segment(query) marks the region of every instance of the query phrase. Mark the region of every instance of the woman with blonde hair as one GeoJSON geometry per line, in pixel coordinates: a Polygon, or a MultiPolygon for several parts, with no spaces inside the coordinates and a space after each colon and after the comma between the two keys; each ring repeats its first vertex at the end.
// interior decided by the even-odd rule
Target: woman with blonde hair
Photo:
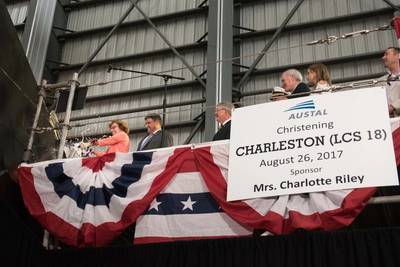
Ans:
{"type": "Polygon", "coordinates": [[[107,152],[95,151],[96,156],[101,156],[108,153],[121,152],[129,152],[129,130],[128,125],[126,121],[119,120],[115,120],[109,123],[110,131],[111,129],[112,136],[91,141],[93,145],[102,146],[108,146],[107,152]]]}
{"type": "Polygon", "coordinates": [[[307,74],[306,76],[308,81],[308,85],[315,91],[319,91],[328,89],[332,85],[331,80],[331,79],[328,68],[323,64],[321,63],[317,63],[309,66],[307,70],[307,74]]]}

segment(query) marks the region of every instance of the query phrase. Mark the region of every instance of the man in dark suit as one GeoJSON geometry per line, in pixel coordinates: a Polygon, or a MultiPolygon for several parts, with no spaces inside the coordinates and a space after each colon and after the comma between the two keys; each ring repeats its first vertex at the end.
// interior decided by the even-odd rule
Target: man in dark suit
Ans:
{"type": "Polygon", "coordinates": [[[147,135],[139,142],[138,146],[137,151],[147,150],[165,147],[173,146],[173,138],[171,134],[167,131],[161,129],[161,125],[162,121],[160,115],[154,113],[148,114],[145,118],[145,125],[147,129],[147,135]]]}
{"type": "Polygon", "coordinates": [[[231,119],[232,112],[234,108],[233,104],[229,103],[226,103],[222,102],[217,105],[215,109],[215,115],[216,121],[220,124],[220,128],[214,136],[213,141],[221,140],[230,139],[231,119]]]}
{"type": "Polygon", "coordinates": [[[302,81],[303,79],[301,74],[298,70],[294,69],[290,69],[282,73],[281,78],[282,88],[284,88],[286,92],[292,94],[287,97],[290,98],[295,98],[299,97],[308,96],[310,91],[309,87],[304,83],[302,81]]]}

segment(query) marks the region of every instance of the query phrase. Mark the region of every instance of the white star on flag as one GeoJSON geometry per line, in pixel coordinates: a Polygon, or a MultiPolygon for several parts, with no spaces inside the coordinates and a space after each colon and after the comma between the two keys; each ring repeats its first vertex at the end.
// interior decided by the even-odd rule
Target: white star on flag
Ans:
{"type": "Polygon", "coordinates": [[[187,200],[188,201],[181,201],[181,202],[184,206],[182,210],[182,211],[186,209],[189,209],[193,211],[193,204],[194,204],[198,201],[192,201],[190,195],[187,200]]]}
{"type": "Polygon", "coordinates": [[[158,206],[163,202],[158,202],[157,199],[154,199],[151,204],[149,210],[154,209],[158,211],[159,211],[158,206]]]}

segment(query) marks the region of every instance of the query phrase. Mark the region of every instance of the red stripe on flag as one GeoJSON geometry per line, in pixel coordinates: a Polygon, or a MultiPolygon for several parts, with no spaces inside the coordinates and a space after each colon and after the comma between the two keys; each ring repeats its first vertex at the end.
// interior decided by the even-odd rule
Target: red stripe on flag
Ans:
{"type": "Polygon", "coordinates": [[[167,162],[165,170],[154,179],[149,191],[142,199],[134,201],[127,205],[119,221],[117,222],[104,223],[96,227],[89,223],[84,223],[80,229],[78,229],[51,212],[46,212],[40,198],[35,189],[34,183],[34,179],[31,173],[31,168],[23,167],[19,168],[19,180],[25,204],[32,216],[36,218],[41,224],[47,230],[61,241],[67,244],[80,247],[89,246],[104,246],[117,236],[140,216],[164,187],[168,184],[178,171],[185,160],[190,159],[190,148],[181,148],[175,150],[173,155],[170,156],[167,162]]]}
{"type": "Polygon", "coordinates": [[[214,162],[210,151],[210,147],[206,147],[193,150],[196,158],[200,172],[210,192],[213,197],[225,212],[239,223],[250,228],[261,229],[274,228],[275,220],[273,221],[263,220],[263,216],[261,215],[244,202],[240,201],[234,201],[228,202],[226,201],[227,185],[225,180],[218,166],[214,162]]]}
{"type": "Polygon", "coordinates": [[[396,130],[392,132],[393,140],[394,149],[395,153],[396,163],[398,167],[400,164],[400,128],[397,128],[396,130]]]}
{"type": "Polygon", "coordinates": [[[297,211],[289,211],[289,218],[283,220],[283,226],[282,233],[289,233],[299,228],[309,230],[323,229],[324,230],[335,230],[342,227],[350,225],[353,221],[364,208],[366,205],[368,200],[373,196],[376,191],[376,188],[362,188],[351,191],[343,200],[341,207],[333,210],[329,210],[321,213],[316,213],[309,215],[304,215],[297,211]]]}
{"type": "Polygon", "coordinates": [[[219,167],[215,164],[209,147],[206,148],[200,148],[195,150],[195,155],[199,163],[199,169],[211,194],[226,213],[240,223],[248,227],[258,229],[265,229],[272,233],[277,234],[288,233],[297,228],[333,230],[350,224],[362,210],[365,206],[369,198],[372,197],[376,190],[375,188],[369,188],[355,189],[345,197],[340,208],[310,215],[304,215],[295,211],[289,211],[289,218],[285,219],[279,214],[270,211],[264,216],[260,214],[251,207],[242,201],[238,201],[226,202],[226,193],[227,185],[219,167]]]}
{"type": "Polygon", "coordinates": [[[192,153],[187,153],[186,157],[183,161],[181,166],[180,167],[178,171],[178,173],[196,172],[198,172],[198,169],[195,160],[194,154],[192,153]]]}
{"type": "Polygon", "coordinates": [[[36,193],[34,182],[34,178],[31,172],[32,168],[28,167],[21,167],[18,169],[19,173],[19,184],[21,188],[22,193],[24,202],[31,215],[36,218],[41,225],[51,233],[57,236],[59,239],[68,244],[77,244],[76,240],[79,230],[70,224],[66,222],[53,213],[46,211],[41,201],[40,196],[36,193]]]}
{"type": "Polygon", "coordinates": [[[94,157],[82,158],[82,166],[84,166],[90,169],[92,169],[93,173],[102,170],[103,168],[106,163],[114,161],[115,159],[116,154],[114,153],[109,153],[99,157],[94,157]]]}

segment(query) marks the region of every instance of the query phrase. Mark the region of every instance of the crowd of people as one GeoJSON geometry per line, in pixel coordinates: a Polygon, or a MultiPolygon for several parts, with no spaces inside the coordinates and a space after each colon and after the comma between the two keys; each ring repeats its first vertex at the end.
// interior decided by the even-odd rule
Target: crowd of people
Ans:
{"type": "MultiPolygon", "coordinates": [[[[327,66],[321,63],[311,64],[307,69],[306,76],[307,83],[304,82],[302,73],[295,69],[289,69],[283,72],[280,77],[281,85],[274,87],[271,96],[271,101],[277,101],[300,97],[308,96],[311,92],[316,93],[321,92],[329,92],[332,85],[331,77],[327,66]]],[[[389,116],[394,117],[400,115],[400,81],[397,80],[400,75],[400,48],[396,47],[388,47],[385,52],[382,58],[385,67],[388,73],[382,78],[388,81],[386,89],[389,116]]],[[[146,136],[138,143],[137,151],[153,149],[173,146],[173,136],[167,131],[162,129],[162,120],[159,114],[152,113],[147,115],[144,119],[147,132],[146,136]]],[[[92,144],[96,146],[108,146],[106,152],[99,151],[95,151],[96,156],[101,156],[107,153],[118,152],[128,152],[130,147],[129,142],[129,129],[126,121],[114,120],[109,125],[112,136],[92,141],[92,144]]],[[[223,102],[216,105],[214,112],[216,120],[220,127],[213,137],[212,141],[230,139],[231,117],[235,106],[231,103],[223,102]]]]}

